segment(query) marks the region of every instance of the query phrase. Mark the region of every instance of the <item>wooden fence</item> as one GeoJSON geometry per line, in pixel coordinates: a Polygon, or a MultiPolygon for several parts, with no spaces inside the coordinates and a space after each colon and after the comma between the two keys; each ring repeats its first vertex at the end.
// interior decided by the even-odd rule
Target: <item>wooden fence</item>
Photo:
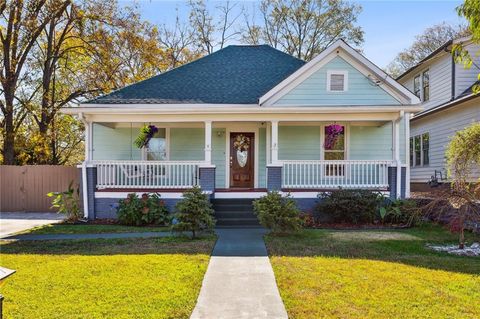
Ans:
{"type": "Polygon", "coordinates": [[[51,199],[45,195],[49,192],[65,191],[72,180],[77,186],[79,182],[79,170],[75,167],[62,166],[42,165],[14,166],[0,165],[0,212],[16,212],[20,211],[29,212],[42,212],[55,211],[51,209],[51,199]]]}

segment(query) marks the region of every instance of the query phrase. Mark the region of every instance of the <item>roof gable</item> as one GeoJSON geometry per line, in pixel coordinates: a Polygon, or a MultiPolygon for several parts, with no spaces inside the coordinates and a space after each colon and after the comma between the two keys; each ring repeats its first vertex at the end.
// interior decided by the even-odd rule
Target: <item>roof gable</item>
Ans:
{"type": "Polygon", "coordinates": [[[257,104],[260,97],[273,87],[306,63],[267,45],[257,46],[230,46],[197,60],[151,78],[128,86],[86,103],[105,104],[226,104],[257,104]]]}
{"type": "Polygon", "coordinates": [[[303,106],[314,105],[397,105],[401,103],[382,88],[373,83],[370,79],[359,71],[340,56],[336,56],[280,98],[274,105],[299,105],[303,106]],[[345,92],[332,92],[327,89],[327,79],[329,72],[345,72],[345,79],[347,86],[345,92]]]}
{"type": "Polygon", "coordinates": [[[286,95],[299,86],[300,84],[308,79],[328,63],[337,57],[339,57],[345,61],[353,68],[367,78],[369,82],[385,92],[401,104],[407,105],[420,103],[420,100],[411,92],[388,75],[382,70],[359,53],[342,40],[337,40],[336,42],[323,51],[316,57],[304,65],[260,98],[260,104],[264,106],[269,106],[274,105],[286,95]]]}

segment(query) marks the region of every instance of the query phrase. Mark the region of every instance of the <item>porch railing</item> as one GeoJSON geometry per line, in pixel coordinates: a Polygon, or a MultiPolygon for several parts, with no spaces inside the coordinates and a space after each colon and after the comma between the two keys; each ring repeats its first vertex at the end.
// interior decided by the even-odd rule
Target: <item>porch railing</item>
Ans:
{"type": "Polygon", "coordinates": [[[282,161],[283,166],[282,173],[282,188],[306,189],[311,188],[336,188],[340,187],[347,188],[386,188],[388,185],[388,167],[392,165],[392,161],[339,160],[335,161],[305,160],[290,160],[286,161],[282,161]]]}
{"type": "Polygon", "coordinates": [[[134,188],[142,189],[154,188],[177,189],[189,188],[198,184],[199,178],[199,166],[204,162],[196,161],[94,161],[93,163],[97,168],[97,189],[116,188],[134,188]]]}

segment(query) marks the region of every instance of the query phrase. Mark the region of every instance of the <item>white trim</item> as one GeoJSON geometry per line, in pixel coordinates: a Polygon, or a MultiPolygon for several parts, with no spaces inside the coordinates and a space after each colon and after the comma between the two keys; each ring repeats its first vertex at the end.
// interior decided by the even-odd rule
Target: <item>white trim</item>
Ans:
{"type": "Polygon", "coordinates": [[[410,197],[410,163],[409,165],[410,157],[410,114],[406,112],[404,117],[405,123],[405,145],[406,151],[405,149],[406,157],[405,155],[406,173],[406,184],[405,197],[408,198],[410,197]]]}
{"type": "Polygon", "coordinates": [[[88,194],[87,175],[87,170],[86,172],[87,165],[85,160],[82,164],[82,188],[84,217],[88,219],[89,215],[88,202],[88,194]]]}
{"type": "Polygon", "coordinates": [[[266,195],[268,193],[266,192],[215,192],[214,197],[214,198],[219,199],[229,199],[248,198],[259,198],[266,195]]]}
{"type": "MultiPolygon", "coordinates": [[[[95,192],[95,198],[108,198],[123,199],[127,198],[128,195],[134,193],[138,195],[136,196],[140,196],[145,193],[154,193],[159,194],[162,199],[179,199],[183,198],[183,193],[181,192],[163,192],[148,191],[144,192],[95,192]]],[[[213,192],[203,192],[206,194],[210,194],[213,192]]]]}
{"type": "MultiPolygon", "coordinates": [[[[425,109],[420,105],[318,105],[312,104],[307,106],[289,105],[261,107],[257,105],[256,107],[226,107],[222,108],[210,107],[198,108],[194,107],[186,108],[181,108],[167,107],[164,105],[151,104],[158,107],[140,107],[137,105],[133,105],[129,108],[119,106],[106,108],[104,107],[70,107],[61,109],[61,113],[73,115],[83,113],[85,117],[96,114],[119,115],[189,115],[197,118],[193,120],[188,117],[180,117],[175,119],[174,122],[202,122],[207,119],[214,121],[244,121],[241,119],[230,118],[218,119],[211,116],[207,117],[203,115],[256,114],[269,114],[274,115],[278,113],[292,114],[305,113],[334,113],[332,114],[343,113],[396,112],[403,110],[410,112],[417,112],[425,109]]],[[[134,122],[173,122],[170,120],[164,121],[162,117],[153,117],[149,116],[146,120],[131,121],[134,122]]],[[[107,117],[103,121],[96,120],[96,122],[118,122],[107,117]]],[[[258,121],[267,121],[271,118],[263,118],[258,121]]]]}
{"type": "Polygon", "coordinates": [[[327,70],[326,88],[327,92],[338,93],[343,93],[348,91],[348,71],[344,70],[327,70]],[[333,75],[343,75],[343,89],[341,90],[331,90],[331,76],[333,75]]]}
{"type": "Polygon", "coordinates": [[[389,76],[382,70],[359,53],[345,42],[340,39],[327,48],[309,62],[304,65],[272,89],[262,96],[259,100],[259,105],[269,104],[273,104],[277,96],[287,91],[290,84],[297,81],[301,82],[310,75],[317,70],[319,64],[325,64],[328,59],[332,59],[343,50],[351,56],[351,60],[356,61],[366,67],[386,84],[389,86],[384,88],[384,89],[391,93],[395,90],[397,94],[391,94],[397,97],[399,93],[406,101],[406,104],[419,104],[420,100],[406,88],[389,76]]]}

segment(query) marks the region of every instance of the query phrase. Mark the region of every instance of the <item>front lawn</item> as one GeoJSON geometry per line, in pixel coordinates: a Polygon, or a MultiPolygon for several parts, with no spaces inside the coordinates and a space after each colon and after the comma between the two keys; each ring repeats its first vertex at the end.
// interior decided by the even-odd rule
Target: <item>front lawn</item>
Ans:
{"type": "Polygon", "coordinates": [[[2,242],[0,264],[5,267],[17,270],[2,289],[2,293],[5,297],[4,304],[5,318],[20,319],[63,318],[188,318],[194,308],[215,239],[211,237],[193,241],[179,237],[173,238],[60,241],[30,241],[2,242]]]}
{"type": "Polygon", "coordinates": [[[350,231],[306,230],[298,235],[283,237],[266,236],[266,242],[280,292],[290,318],[480,318],[480,257],[459,257],[431,251],[425,247],[426,243],[455,243],[458,237],[437,226],[428,225],[408,230],[382,231],[350,231]]]}
{"type": "Polygon", "coordinates": [[[114,233],[137,232],[159,232],[168,231],[171,229],[168,227],[153,226],[151,227],[143,227],[129,226],[110,224],[105,225],[99,224],[51,224],[37,227],[21,232],[21,234],[72,234],[99,233],[114,233]]]}

